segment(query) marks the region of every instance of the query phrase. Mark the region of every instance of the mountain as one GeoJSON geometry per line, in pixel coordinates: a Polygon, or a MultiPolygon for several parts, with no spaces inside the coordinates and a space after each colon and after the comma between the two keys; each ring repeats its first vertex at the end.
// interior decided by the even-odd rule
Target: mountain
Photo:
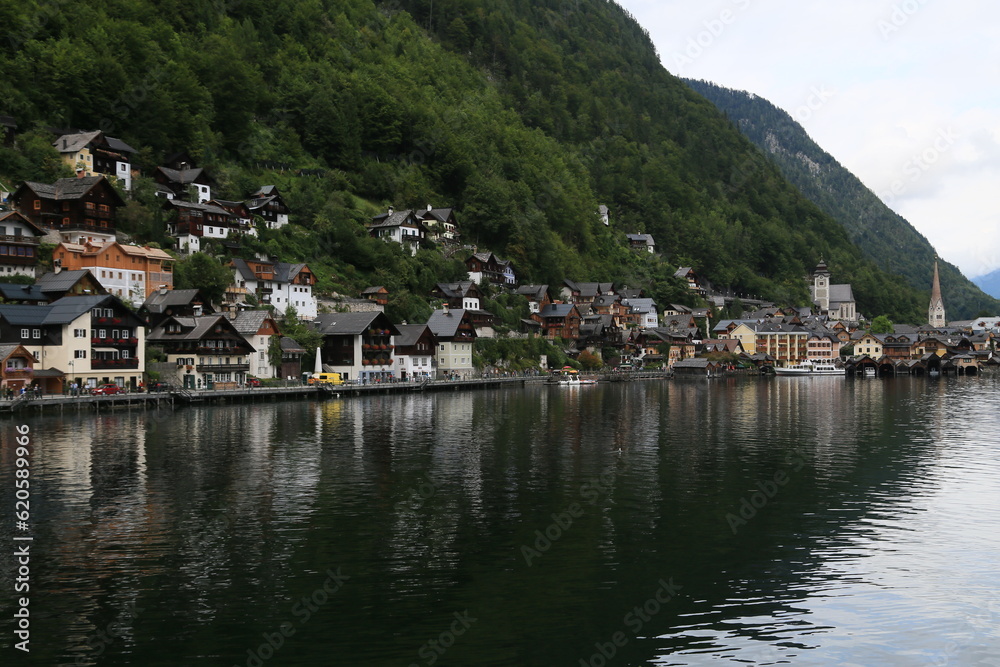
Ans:
{"type": "MultiPolygon", "coordinates": [[[[292,210],[295,224],[246,242],[246,250],[309,263],[320,279],[318,290],[350,293],[375,283],[391,291],[390,315],[412,319],[427,313],[426,294],[434,282],[462,275],[461,263],[428,249],[411,255],[367,235],[363,224],[387,207],[453,206],[465,241],[512,260],[522,280],[557,285],[564,279],[615,281],[646,289],[661,302],[689,300],[689,292],[671,276],[676,265],[692,265],[716,285],[790,304],[809,302],[807,276],[823,257],[839,282],[852,282],[861,312],[909,322],[925,321],[929,284],[914,286],[881,269],[858,249],[842,226],[799,192],[715,107],[663,68],[649,36],[622,7],[605,0],[436,0],[240,0],[220,3],[215,0],[84,0],[53,7],[45,0],[27,0],[0,8],[10,38],[0,42],[0,66],[6,85],[0,113],[16,117],[20,132],[17,148],[0,148],[0,181],[51,178],[57,171],[44,127],[101,129],[139,149],[138,163],[147,175],[170,153],[185,151],[218,181],[213,196],[239,200],[266,183],[278,186],[292,210]],[[651,233],[661,256],[629,252],[625,233],[651,233]],[[605,227],[596,213],[600,203],[609,206],[612,224],[605,227]]],[[[162,215],[148,179],[139,179],[122,224],[138,240],[165,243],[162,215]]]]}
{"type": "Polygon", "coordinates": [[[1000,299],[1000,268],[985,275],[977,277],[973,279],[976,285],[986,293],[996,298],[1000,299]]]}
{"type": "MultiPolygon", "coordinates": [[[[759,148],[804,195],[842,225],[856,245],[883,270],[902,276],[916,289],[930,289],[936,252],[928,240],[884,203],[856,177],[813,141],[802,126],[787,113],[760,97],[748,92],[728,89],[706,81],[685,80],[688,85],[713,103],[759,148]]],[[[939,260],[942,292],[949,319],[970,319],[984,310],[1000,313],[1000,301],[981,290],[952,264],[939,260]]]]}

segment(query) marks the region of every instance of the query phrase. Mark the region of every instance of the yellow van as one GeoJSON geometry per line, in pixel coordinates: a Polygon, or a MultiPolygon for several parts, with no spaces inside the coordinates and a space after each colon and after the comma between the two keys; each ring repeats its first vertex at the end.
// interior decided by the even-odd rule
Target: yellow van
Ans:
{"type": "Polygon", "coordinates": [[[311,384],[322,384],[341,385],[345,384],[340,373],[320,373],[309,378],[308,383],[311,384]]]}

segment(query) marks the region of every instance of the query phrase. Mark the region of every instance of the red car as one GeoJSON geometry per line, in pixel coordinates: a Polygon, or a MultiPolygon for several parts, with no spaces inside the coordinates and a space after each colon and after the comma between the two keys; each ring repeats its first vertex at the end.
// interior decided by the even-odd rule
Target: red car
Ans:
{"type": "Polygon", "coordinates": [[[110,395],[125,394],[126,390],[120,387],[115,384],[102,384],[95,388],[91,389],[91,395],[110,395]]]}
{"type": "Polygon", "coordinates": [[[246,379],[246,387],[260,387],[261,383],[260,379],[251,377],[246,379]]]}

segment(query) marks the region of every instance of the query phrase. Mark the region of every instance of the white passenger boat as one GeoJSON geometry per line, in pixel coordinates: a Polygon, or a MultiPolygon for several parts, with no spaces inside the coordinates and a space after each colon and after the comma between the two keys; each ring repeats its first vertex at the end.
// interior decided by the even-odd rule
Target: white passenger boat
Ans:
{"type": "Polygon", "coordinates": [[[834,364],[827,361],[806,361],[783,368],[775,367],[775,374],[781,376],[822,376],[837,375],[846,376],[845,372],[843,368],[839,368],[834,364]]]}

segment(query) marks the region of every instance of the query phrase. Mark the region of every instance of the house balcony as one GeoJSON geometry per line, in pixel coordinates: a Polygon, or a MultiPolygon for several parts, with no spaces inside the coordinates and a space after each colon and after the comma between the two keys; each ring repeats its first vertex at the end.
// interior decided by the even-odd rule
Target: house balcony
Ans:
{"type": "Polygon", "coordinates": [[[38,237],[21,235],[22,236],[8,235],[0,235],[0,242],[15,243],[25,245],[37,245],[41,242],[38,237]]]}
{"type": "Polygon", "coordinates": [[[99,317],[97,318],[92,318],[92,322],[98,324],[115,325],[119,325],[123,323],[124,319],[120,317],[99,317]]]}
{"type": "Polygon", "coordinates": [[[91,359],[91,368],[94,370],[134,370],[139,368],[139,358],[130,358],[122,359],[91,359]]]}
{"type": "Polygon", "coordinates": [[[29,379],[33,377],[33,369],[27,368],[5,368],[2,376],[6,379],[29,379]]]}
{"type": "Polygon", "coordinates": [[[236,356],[238,357],[250,354],[246,348],[238,346],[212,347],[199,346],[192,351],[198,355],[213,356],[236,356]]]}
{"type": "Polygon", "coordinates": [[[131,348],[138,345],[138,338],[134,337],[122,338],[113,338],[109,337],[103,338],[95,337],[91,339],[91,344],[94,345],[117,347],[127,347],[131,348]]]}
{"type": "Polygon", "coordinates": [[[237,363],[235,364],[197,364],[195,368],[200,373],[212,373],[235,372],[250,372],[250,363],[237,363]]]}

